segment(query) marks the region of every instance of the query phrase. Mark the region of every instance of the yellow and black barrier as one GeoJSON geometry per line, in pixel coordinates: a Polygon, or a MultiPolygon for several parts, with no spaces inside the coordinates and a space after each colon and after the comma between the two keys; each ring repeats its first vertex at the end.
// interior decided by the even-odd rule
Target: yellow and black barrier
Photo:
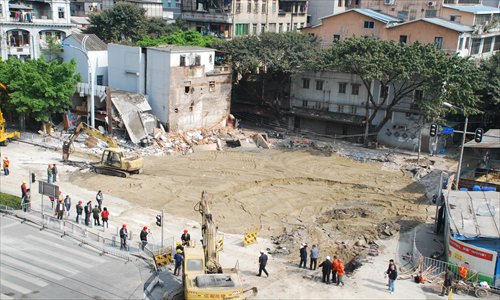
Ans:
{"type": "Polygon", "coordinates": [[[257,227],[253,227],[255,228],[249,228],[247,232],[244,235],[244,245],[245,247],[251,244],[257,243],[258,233],[259,231],[257,227]]]}

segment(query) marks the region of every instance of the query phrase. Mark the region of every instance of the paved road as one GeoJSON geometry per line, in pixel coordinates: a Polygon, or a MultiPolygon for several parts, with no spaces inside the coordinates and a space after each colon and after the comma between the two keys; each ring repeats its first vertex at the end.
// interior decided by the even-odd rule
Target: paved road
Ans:
{"type": "Polygon", "coordinates": [[[122,260],[109,256],[100,256],[99,253],[90,248],[80,247],[76,241],[68,237],[61,238],[58,234],[47,231],[40,231],[38,227],[28,224],[21,224],[19,220],[6,216],[0,215],[0,299],[132,299],[142,299],[143,293],[143,281],[150,276],[149,270],[145,264],[139,261],[126,263],[122,260]]]}

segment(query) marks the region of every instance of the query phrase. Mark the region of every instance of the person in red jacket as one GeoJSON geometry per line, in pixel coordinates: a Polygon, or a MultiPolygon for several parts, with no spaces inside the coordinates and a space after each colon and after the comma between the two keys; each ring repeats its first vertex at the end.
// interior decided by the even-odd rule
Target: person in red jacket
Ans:
{"type": "Polygon", "coordinates": [[[105,206],[102,212],[101,213],[102,224],[103,228],[105,223],[106,224],[106,228],[109,228],[108,221],[109,216],[109,212],[105,206]]]}
{"type": "Polygon", "coordinates": [[[345,273],[344,266],[344,265],[341,259],[339,257],[338,261],[337,270],[337,285],[338,287],[341,283],[343,287],[344,285],[343,277],[345,273]]]}

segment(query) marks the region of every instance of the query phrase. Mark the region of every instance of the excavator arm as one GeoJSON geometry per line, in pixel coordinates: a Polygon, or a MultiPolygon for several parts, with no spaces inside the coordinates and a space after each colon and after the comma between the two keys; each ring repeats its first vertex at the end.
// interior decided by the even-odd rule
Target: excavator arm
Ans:
{"type": "Polygon", "coordinates": [[[62,149],[63,149],[63,161],[69,161],[69,156],[73,151],[73,144],[76,139],[81,133],[85,133],[89,135],[97,138],[104,141],[109,145],[107,147],[118,148],[117,142],[112,138],[105,135],[98,130],[92,127],[88,127],[85,123],[81,122],[76,128],[73,134],[65,141],[64,141],[62,149]]]}
{"type": "Polygon", "coordinates": [[[210,211],[208,199],[208,193],[205,191],[202,192],[201,201],[194,208],[201,214],[202,218],[202,227],[203,247],[205,256],[206,272],[209,274],[222,273],[222,268],[219,262],[219,255],[217,249],[217,227],[213,219],[213,216],[210,211]]]}

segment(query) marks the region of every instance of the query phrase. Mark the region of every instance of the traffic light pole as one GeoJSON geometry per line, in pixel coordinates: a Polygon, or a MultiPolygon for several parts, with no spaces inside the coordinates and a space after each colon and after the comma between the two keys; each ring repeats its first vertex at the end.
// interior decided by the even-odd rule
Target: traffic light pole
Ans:
{"type": "Polygon", "coordinates": [[[162,222],[161,223],[161,247],[163,250],[164,244],[164,209],[162,209],[161,218],[162,222]]]}
{"type": "Polygon", "coordinates": [[[461,149],[460,154],[457,171],[456,186],[455,190],[459,190],[459,181],[460,177],[461,167],[463,156],[465,140],[467,132],[468,122],[468,118],[469,117],[465,116],[465,121],[464,130],[462,138],[461,149]]]}

